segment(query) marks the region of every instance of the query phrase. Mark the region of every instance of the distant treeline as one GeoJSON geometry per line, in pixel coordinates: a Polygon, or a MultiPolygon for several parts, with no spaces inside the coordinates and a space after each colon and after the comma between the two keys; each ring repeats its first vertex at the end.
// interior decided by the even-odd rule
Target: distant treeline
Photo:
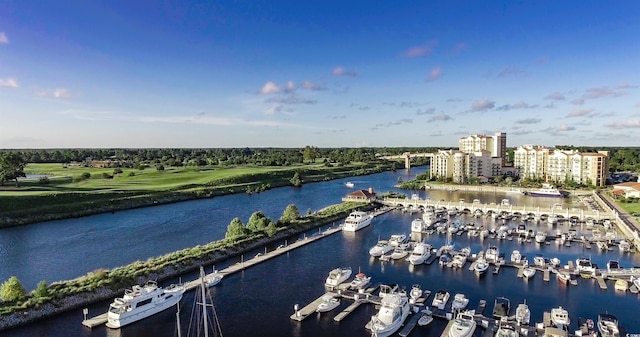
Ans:
{"type": "MultiPolygon", "coordinates": [[[[380,156],[401,154],[405,152],[435,152],[438,148],[411,148],[407,147],[387,148],[372,148],[368,147],[352,148],[319,148],[310,146],[303,148],[210,148],[196,149],[186,148],[126,149],[32,149],[0,150],[20,153],[26,163],[80,163],[92,161],[111,161],[116,166],[134,167],[141,164],[161,164],[167,166],[218,166],[241,165],[274,166],[286,166],[321,161],[336,163],[365,162],[375,161],[380,156]]],[[[422,163],[414,159],[412,163],[416,164],[427,163],[428,159],[416,158],[422,159],[422,163]]]]}

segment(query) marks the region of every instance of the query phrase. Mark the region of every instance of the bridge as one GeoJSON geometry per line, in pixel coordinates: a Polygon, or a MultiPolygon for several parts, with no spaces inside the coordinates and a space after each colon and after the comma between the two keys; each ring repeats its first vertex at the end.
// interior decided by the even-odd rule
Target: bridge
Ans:
{"type": "Polygon", "coordinates": [[[494,213],[499,214],[503,212],[513,215],[519,215],[550,216],[554,215],[566,219],[573,219],[583,221],[590,219],[595,220],[614,219],[614,215],[608,211],[588,210],[575,208],[569,209],[558,206],[546,207],[518,206],[507,204],[497,204],[495,203],[483,204],[476,200],[473,202],[466,202],[462,200],[458,202],[450,201],[439,201],[430,199],[384,198],[381,202],[387,206],[398,207],[411,207],[415,209],[438,208],[449,210],[455,209],[461,211],[472,213],[478,211],[485,215],[494,213]]]}
{"type": "Polygon", "coordinates": [[[416,153],[404,152],[404,153],[400,155],[388,156],[384,156],[380,157],[381,159],[388,160],[394,160],[403,159],[405,162],[405,167],[406,169],[410,169],[410,161],[412,158],[425,157],[433,158],[434,154],[432,153],[416,153]]]}

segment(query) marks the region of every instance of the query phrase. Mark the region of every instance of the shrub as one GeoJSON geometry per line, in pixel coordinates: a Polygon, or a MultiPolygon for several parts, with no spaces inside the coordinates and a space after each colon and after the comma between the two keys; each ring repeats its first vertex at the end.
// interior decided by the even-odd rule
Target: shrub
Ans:
{"type": "Polygon", "coordinates": [[[91,178],[91,173],[87,172],[83,172],[80,177],[81,177],[82,180],[86,180],[91,178]]]}
{"type": "Polygon", "coordinates": [[[16,276],[12,276],[0,286],[0,299],[5,302],[12,302],[17,301],[21,299],[26,295],[26,291],[16,276]]]}

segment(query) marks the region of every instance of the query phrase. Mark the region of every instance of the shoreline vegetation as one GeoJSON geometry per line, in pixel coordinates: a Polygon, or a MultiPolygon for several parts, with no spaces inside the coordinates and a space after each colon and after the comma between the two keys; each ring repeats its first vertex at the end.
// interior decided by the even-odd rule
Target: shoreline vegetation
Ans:
{"type": "Polygon", "coordinates": [[[35,290],[10,303],[0,303],[0,331],[20,326],[67,311],[84,307],[94,303],[119,296],[133,284],[143,284],[150,280],[164,281],[175,278],[203,266],[214,264],[264,247],[268,247],[311,230],[343,218],[355,209],[370,210],[375,208],[376,204],[357,203],[349,202],[329,206],[318,212],[302,217],[298,215],[296,205],[289,205],[277,223],[263,218],[262,223],[268,222],[275,224],[276,231],[270,231],[271,226],[255,227],[248,223],[243,233],[234,235],[231,229],[235,219],[230,223],[226,238],[190,248],[184,249],[157,257],[150,258],[145,261],[136,261],[128,265],[111,269],[98,269],[76,279],[56,282],[48,286],[42,281],[35,290]],[[291,216],[292,206],[295,216],[291,216]]]}
{"type": "Polygon", "coordinates": [[[286,186],[301,186],[305,183],[317,182],[376,173],[395,169],[393,163],[377,162],[355,162],[348,164],[314,164],[284,167],[255,167],[197,168],[171,168],[160,170],[150,168],[144,169],[69,168],[59,164],[28,164],[24,171],[30,174],[38,174],[48,177],[27,181],[23,180],[20,187],[2,186],[0,190],[0,228],[24,225],[53,220],[57,220],[197,199],[209,198],[236,193],[258,193],[272,188],[286,186]]]}

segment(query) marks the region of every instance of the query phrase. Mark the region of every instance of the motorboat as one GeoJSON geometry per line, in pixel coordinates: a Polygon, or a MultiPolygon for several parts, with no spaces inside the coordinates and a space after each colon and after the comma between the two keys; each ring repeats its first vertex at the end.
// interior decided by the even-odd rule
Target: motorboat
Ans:
{"type": "Polygon", "coordinates": [[[524,266],[523,273],[524,274],[522,274],[525,279],[528,279],[534,276],[536,272],[536,269],[532,267],[527,267],[529,266],[525,267],[524,266]]]}
{"type": "Polygon", "coordinates": [[[461,310],[467,307],[469,300],[464,294],[459,293],[454,295],[454,298],[451,306],[452,310],[461,310]]]}
{"type": "Polygon", "coordinates": [[[551,225],[555,224],[559,221],[559,217],[555,214],[551,214],[547,219],[548,224],[552,224],[551,225]]]}
{"type": "Polygon", "coordinates": [[[398,288],[398,284],[381,284],[378,296],[381,298],[382,298],[389,294],[396,292],[398,288]]]}
{"type": "Polygon", "coordinates": [[[394,251],[391,253],[390,258],[396,260],[404,258],[409,254],[408,247],[407,245],[400,245],[402,246],[395,247],[394,251]]]}
{"type": "Polygon", "coordinates": [[[559,306],[559,307],[551,309],[550,316],[551,321],[557,328],[562,329],[563,329],[569,326],[570,322],[569,314],[568,313],[566,309],[565,309],[561,306],[559,306]]]}
{"type": "Polygon", "coordinates": [[[488,237],[489,233],[490,232],[486,229],[482,229],[479,233],[480,238],[483,239],[487,237],[488,237]]]}
{"type": "Polygon", "coordinates": [[[347,182],[346,181],[345,186],[349,188],[352,188],[356,185],[352,182],[347,182]]]}
{"type": "Polygon", "coordinates": [[[370,282],[371,278],[367,276],[363,273],[357,273],[355,277],[350,283],[349,287],[352,289],[356,290],[365,288],[370,282]]]}
{"type": "Polygon", "coordinates": [[[593,265],[590,259],[585,257],[581,257],[576,259],[576,271],[580,273],[581,274],[586,274],[591,275],[595,273],[596,269],[593,265]]]}
{"type": "Polygon", "coordinates": [[[618,260],[616,260],[612,259],[607,262],[607,272],[610,272],[615,271],[621,269],[621,267],[618,260]]]}
{"type": "Polygon", "coordinates": [[[378,257],[389,252],[395,248],[391,246],[388,240],[378,240],[378,241],[375,246],[371,247],[369,251],[369,254],[374,257],[378,257]]]}
{"type": "Polygon", "coordinates": [[[386,295],[381,301],[381,306],[377,314],[373,316],[367,326],[372,332],[374,336],[385,337],[393,334],[401,327],[410,312],[410,306],[405,292],[397,292],[386,295]]]}
{"type": "Polygon", "coordinates": [[[547,263],[545,259],[542,255],[538,254],[537,253],[534,257],[533,261],[535,266],[541,267],[545,267],[547,263]]]}
{"type": "Polygon", "coordinates": [[[180,301],[185,291],[184,286],[173,285],[165,289],[166,288],[159,287],[155,281],[150,281],[144,285],[135,285],[131,288],[126,290],[124,295],[115,299],[110,305],[107,314],[107,327],[116,329],[156,314],[173,306],[180,301]]]}
{"type": "Polygon", "coordinates": [[[409,293],[409,303],[414,305],[421,296],[422,298],[423,292],[420,285],[416,284],[415,283],[412,287],[411,291],[409,293]]]}
{"type": "Polygon", "coordinates": [[[558,267],[561,263],[560,259],[556,257],[554,257],[549,260],[549,261],[554,267],[558,267]]]}
{"type": "Polygon", "coordinates": [[[484,274],[487,270],[489,267],[489,263],[483,258],[477,260],[475,265],[474,268],[474,272],[479,275],[484,274]]]}
{"type": "Polygon", "coordinates": [[[515,315],[516,323],[520,325],[528,325],[530,322],[531,313],[529,308],[525,301],[517,306],[515,315]]]}
{"type": "Polygon", "coordinates": [[[350,213],[348,217],[345,220],[342,229],[343,231],[354,232],[370,225],[373,219],[373,215],[365,212],[359,211],[355,211],[350,213]]]}
{"type": "Polygon", "coordinates": [[[391,235],[389,240],[388,241],[390,246],[394,248],[403,244],[406,243],[407,239],[407,238],[406,234],[394,234],[392,235],[391,235]]]}
{"type": "Polygon", "coordinates": [[[331,295],[324,295],[322,299],[322,301],[317,307],[315,311],[319,313],[326,312],[330,311],[336,308],[340,303],[340,299],[331,295]]]}
{"type": "Polygon", "coordinates": [[[472,314],[466,312],[462,312],[457,315],[452,324],[449,331],[449,337],[470,337],[474,334],[476,327],[476,323],[472,314]]]}
{"type": "Polygon", "coordinates": [[[614,289],[617,291],[619,291],[626,292],[628,289],[629,288],[628,281],[624,279],[617,279],[614,285],[614,289]]]}
{"type": "Polygon", "coordinates": [[[631,250],[631,245],[629,241],[623,239],[621,240],[620,241],[618,246],[620,251],[621,252],[630,252],[631,250]]]}
{"type": "Polygon", "coordinates": [[[620,336],[618,323],[618,319],[613,315],[606,313],[599,313],[597,321],[597,327],[599,332],[602,337],[618,337],[620,336]]]}
{"type": "Polygon", "coordinates": [[[545,183],[541,188],[533,190],[526,192],[527,195],[537,197],[564,197],[568,194],[567,193],[556,188],[547,183],[545,183]]]}
{"type": "Polygon", "coordinates": [[[450,295],[447,291],[442,290],[438,290],[436,293],[432,302],[432,306],[439,309],[443,310],[445,307],[448,301],[449,301],[450,295]]]}
{"type": "Polygon", "coordinates": [[[452,257],[450,253],[448,252],[446,252],[439,256],[439,265],[441,266],[445,266],[452,262],[452,257]]]}
{"type": "Polygon", "coordinates": [[[204,279],[208,287],[211,287],[217,285],[221,281],[224,276],[224,275],[217,270],[214,270],[214,272],[205,276],[204,279]]]}
{"type": "Polygon", "coordinates": [[[352,271],[350,267],[345,267],[343,268],[336,268],[329,272],[329,274],[325,281],[325,285],[330,288],[336,288],[340,284],[346,281],[351,275],[352,271]]]}
{"type": "Polygon", "coordinates": [[[489,247],[485,253],[485,259],[489,262],[495,263],[498,261],[499,257],[499,250],[497,246],[489,246],[489,247]]]}
{"type": "Polygon", "coordinates": [[[467,255],[461,252],[458,252],[453,255],[451,263],[451,267],[457,268],[461,268],[466,264],[467,260],[467,255]]]}
{"type": "Polygon", "coordinates": [[[431,245],[423,242],[419,242],[421,243],[416,244],[410,256],[409,257],[409,261],[412,265],[416,265],[424,263],[431,255],[431,251],[432,247],[431,245]]]}
{"type": "Polygon", "coordinates": [[[632,284],[638,289],[640,290],[640,277],[633,277],[632,275],[631,280],[632,284]]]}
{"type": "Polygon", "coordinates": [[[565,284],[567,284],[570,280],[571,276],[570,275],[567,271],[559,271],[556,273],[556,277],[560,283],[565,284]]]}
{"type": "Polygon", "coordinates": [[[510,257],[511,263],[515,264],[519,264],[521,262],[522,256],[519,250],[513,250],[513,251],[510,257]]]}
{"type": "Polygon", "coordinates": [[[547,233],[543,231],[538,231],[535,236],[535,241],[538,243],[543,243],[545,242],[547,237],[547,233]]]}
{"type": "Polygon", "coordinates": [[[427,309],[424,309],[420,311],[420,317],[418,320],[417,324],[420,326],[425,326],[431,323],[433,320],[432,312],[431,311],[427,309]]]}
{"type": "Polygon", "coordinates": [[[500,322],[499,326],[495,334],[496,337],[518,337],[519,335],[515,328],[511,325],[500,322]]]}
{"type": "Polygon", "coordinates": [[[411,221],[411,232],[420,233],[424,232],[426,229],[425,223],[423,219],[421,218],[417,218],[411,221]]]}
{"type": "Polygon", "coordinates": [[[504,297],[497,297],[494,302],[494,306],[492,316],[493,314],[493,318],[498,319],[509,316],[510,306],[510,300],[504,297]]]}

